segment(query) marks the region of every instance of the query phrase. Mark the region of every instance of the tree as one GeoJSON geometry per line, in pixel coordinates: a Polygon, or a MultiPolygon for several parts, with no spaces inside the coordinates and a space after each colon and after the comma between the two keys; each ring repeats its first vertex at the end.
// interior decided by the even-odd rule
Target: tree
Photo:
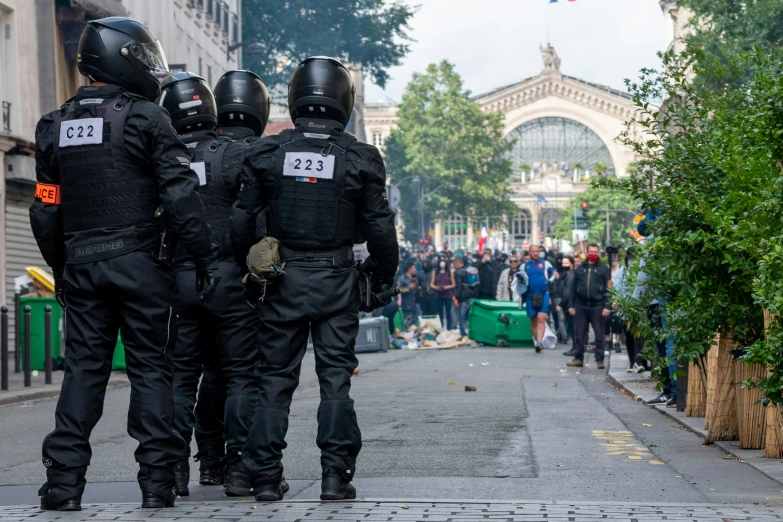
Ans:
{"type": "Polygon", "coordinates": [[[622,305],[642,310],[653,296],[664,298],[668,328],[654,335],[676,339],[676,355],[703,365],[715,334],[728,335],[741,347],[749,350],[748,360],[768,365],[773,374],[760,384],[767,401],[783,405],[783,309],[783,279],[779,265],[783,251],[780,180],[783,162],[783,84],[780,80],[783,62],[774,52],[767,56],[761,48],[726,59],[697,47],[680,56],[664,54],[662,70],[643,70],[639,82],[627,82],[638,111],[619,140],[641,157],[634,174],[619,183],[602,177],[600,184],[629,190],[645,207],[653,208],[657,217],[649,226],[654,238],[645,245],[648,296],[636,303],[622,305]],[[756,71],[745,82],[692,82],[690,78],[737,79],[736,71],[756,71]],[[776,319],[765,337],[761,307],[767,308],[776,319]]]}
{"type": "MultiPolygon", "coordinates": [[[[771,53],[780,58],[783,54],[783,0],[680,0],[681,5],[692,10],[694,15],[689,24],[692,32],[684,39],[690,49],[700,48],[725,63],[732,62],[741,52],[751,52],[757,45],[764,53],[771,53]]],[[[745,61],[742,68],[736,68],[729,70],[718,70],[710,68],[701,68],[697,76],[699,81],[712,86],[743,83],[752,79],[757,68],[753,63],[745,61]]]]}
{"type": "Polygon", "coordinates": [[[610,221],[610,238],[613,247],[619,244],[627,245],[632,241],[630,234],[634,229],[634,214],[637,206],[633,197],[623,190],[615,190],[591,185],[585,192],[575,197],[567,208],[559,210],[561,218],[555,226],[554,233],[557,238],[571,240],[575,214],[581,216],[581,205],[584,201],[589,205],[588,216],[589,223],[588,234],[588,239],[601,245],[606,245],[606,209],[608,204],[610,209],[619,210],[624,210],[624,212],[611,211],[609,215],[610,221]]]}
{"type": "Polygon", "coordinates": [[[350,63],[360,63],[379,86],[383,87],[389,78],[388,68],[399,65],[409,50],[409,21],[417,9],[399,2],[387,3],[383,0],[331,0],[319,3],[306,0],[244,0],[243,5],[243,40],[247,42],[255,38],[264,48],[262,52],[246,52],[244,56],[245,66],[259,74],[270,88],[285,86],[296,66],[307,57],[317,55],[333,56],[350,63]]]}
{"type": "Polygon", "coordinates": [[[508,155],[512,143],[503,138],[503,113],[484,113],[479,105],[471,100],[471,93],[463,88],[463,82],[451,63],[445,61],[429,65],[424,73],[416,73],[406,89],[398,111],[399,121],[386,142],[387,171],[401,190],[401,208],[407,231],[417,231],[419,190],[426,196],[423,207],[426,231],[434,219],[447,217],[456,213],[473,220],[489,217],[491,222],[505,223],[504,216],[517,212],[517,207],[509,199],[510,192],[508,180],[513,170],[508,155]]]}
{"type": "Polygon", "coordinates": [[[607,162],[600,161],[596,162],[593,166],[593,171],[598,175],[605,175],[608,171],[608,167],[606,163],[607,162]]]}

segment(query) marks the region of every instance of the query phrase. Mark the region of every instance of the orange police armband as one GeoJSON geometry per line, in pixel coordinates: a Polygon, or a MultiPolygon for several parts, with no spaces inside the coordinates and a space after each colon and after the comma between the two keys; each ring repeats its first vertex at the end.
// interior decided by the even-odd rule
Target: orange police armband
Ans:
{"type": "Polygon", "coordinates": [[[61,202],[59,185],[55,185],[38,183],[36,186],[35,199],[38,202],[53,204],[60,204],[61,202]]]}

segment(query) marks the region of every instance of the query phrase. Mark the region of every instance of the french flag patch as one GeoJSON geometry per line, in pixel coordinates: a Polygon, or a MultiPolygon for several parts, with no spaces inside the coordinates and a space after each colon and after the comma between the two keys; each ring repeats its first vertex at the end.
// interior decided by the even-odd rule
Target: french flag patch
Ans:
{"type": "Polygon", "coordinates": [[[317,178],[309,177],[296,177],[296,181],[298,182],[313,183],[317,183],[317,178]]]}

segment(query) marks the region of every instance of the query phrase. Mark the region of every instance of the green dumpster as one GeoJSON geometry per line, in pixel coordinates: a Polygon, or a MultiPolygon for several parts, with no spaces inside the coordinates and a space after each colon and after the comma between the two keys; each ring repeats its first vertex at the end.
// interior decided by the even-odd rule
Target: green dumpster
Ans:
{"type": "Polygon", "coordinates": [[[20,328],[19,334],[22,369],[25,369],[23,353],[25,349],[25,331],[24,312],[26,305],[31,307],[30,349],[31,363],[31,370],[45,371],[45,353],[44,349],[45,341],[45,306],[51,306],[51,344],[49,348],[52,355],[52,369],[58,369],[62,366],[63,355],[63,331],[64,327],[62,309],[54,297],[22,297],[19,299],[20,305],[20,328]]]}
{"type": "Polygon", "coordinates": [[[402,332],[406,332],[403,310],[399,308],[393,319],[394,327],[402,332]]]}
{"type": "Polygon", "coordinates": [[[469,317],[469,338],[483,344],[497,346],[510,346],[519,347],[524,346],[533,347],[533,339],[528,316],[524,307],[520,309],[517,303],[510,301],[473,300],[469,317]]]}
{"type": "Polygon", "coordinates": [[[117,371],[123,371],[127,370],[124,346],[121,339],[121,335],[118,335],[117,343],[113,354],[112,363],[112,370],[117,371]]]}

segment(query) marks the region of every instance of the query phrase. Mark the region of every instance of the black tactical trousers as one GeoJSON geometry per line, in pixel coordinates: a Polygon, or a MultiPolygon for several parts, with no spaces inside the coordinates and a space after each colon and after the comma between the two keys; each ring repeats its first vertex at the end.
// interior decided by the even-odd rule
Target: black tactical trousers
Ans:
{"type": "Polygon", "coordinates": [[[300,370],[310,333],[314,346],[316,372],[319,380],[321,400],[317,415],[318,429],[316,442],[321,451],[321,464],[324,472],[337,474],[349,482],[354,476],[356,458],[361,448],[361,436],[352,400],[349,395],[353,371],[359,365],[354,352],[355,340],[358,333],[358,301],[357,272],[347,259],[331,259],[324,261],[296,261],[285,264],[286,275],[268,287],[265,299],[259,308],[262,362],[258,369],[259,397],[249,438],[242,454],[242,460],[249,470],[255,487],[279,484],[283,475],[282,450],[287,447],[285,439],[292,396],[299,383],[300,370]]]}
{"type": "Polygon", "coordinates": [[[209,361],[204,365],[195,408],[195,420],[194,431],[196,443],[199,450],[199,457],[211,457],[222,458],[225,453],[226,440],[224,427],[225,407],[227,399],[227,382],[220,367],[219,360],[215,361],[209,361]]]}
{"type": "Polygon", "coordinates": [[[127,373],[131,383],[130,404],[128,414],[128,433],[140,443],[134,455],[140,467],[138,478],[142,491],[168,496],[174,484],[174,464],[185,452],[183,439],[173,432],[172,365],[170,355],[176,335],[176,311],[177,291],[174,275],[170,268],[154,260],[150,251],[136,251],[108,259],[89,263],[67,265],[64,274],[66,285],[66,341],[64,378],[56,410],[56,429],[44,439],[42,451],[48,484],[57,502],[83,494],[86,471],[91,459],[90,434],[102,415],[106,386],[110,377],[113,352],[120,332],[126,353],[127,373]]]}
{"type": "MultiPolygon", "coordinates": [[[[174,429],[189,443],[192,437],[195,419],[194,411],[199,380],[203,365],[219,368],[225,381],[224,415],[226,450],[222,446],[222,438],[208,437],[199,448],[199,457],[220,457],[225,453],[230,462],[237,457],[245,443],[250,426],[257,389],[254,372],[258,363],[258,318],[245,301],[239,268],[233,260],[219,262],[222,279],[212,300],[204,305],[199,304],[195,289],[195,268],[177,268],[177,281],[180,297],[178,336],[174,352],[174,391],[175,413],[174,429]]],[[[215,422],[208,418],[204,410],[212,410],[212,415],[220,415],[221,410],[212,396],[206,408],[200,408],[202,431],[215,432],[215,422]]],[[[213,377],[205,385],[215,386],[213,377]]]]}

